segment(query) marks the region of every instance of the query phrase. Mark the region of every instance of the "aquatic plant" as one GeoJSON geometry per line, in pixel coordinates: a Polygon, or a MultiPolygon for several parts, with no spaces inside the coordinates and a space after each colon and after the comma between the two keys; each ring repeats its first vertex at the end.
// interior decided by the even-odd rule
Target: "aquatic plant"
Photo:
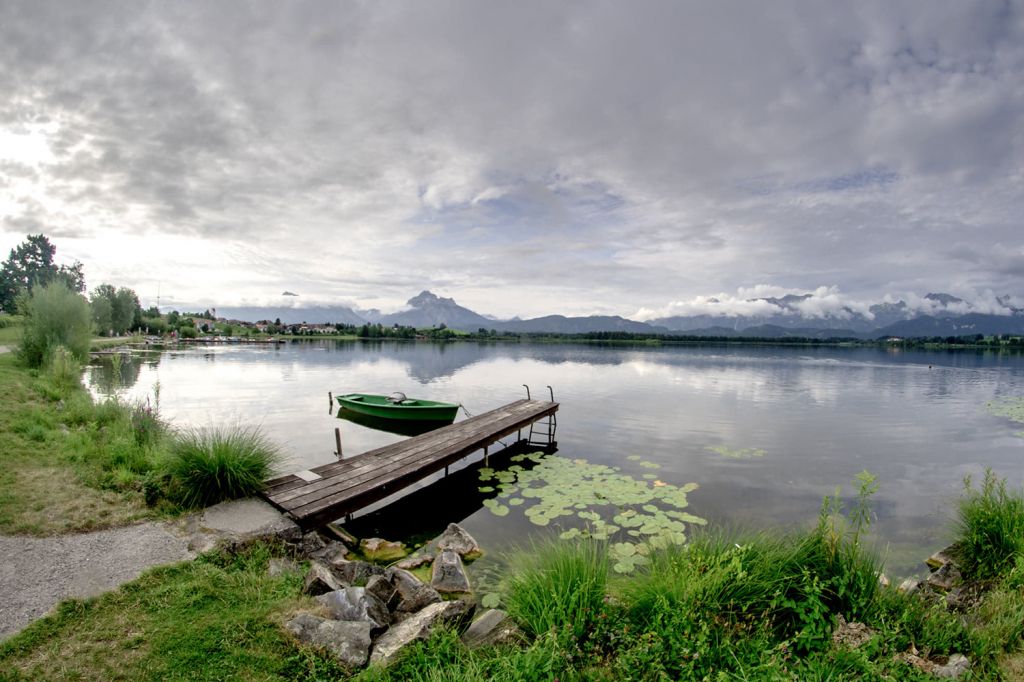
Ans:
{"type": "MultiPolygon", "coordinates": [[[[557,521],[563,524],[576,523],[562,531],[559,538],[570,539],[585,537],[600,540],[617,539],[609,548],[614,571],[627,574],[646,562],[650,548],[686,543],[686,524],[705,524],[706,520],[685,511],[689,504],[687,494],[697,489],[696,483],[675,486],[659,480],[641,480],[620,472],[620,468],[576,459],[534,453],[512,457],[514,464],[506,470],[480,469],[481,492],[497,492],[496,496],[484,501],[484,506],[497,516],[509,515],[512,507],[522,507],[526,518],[536,525],[546,527],[557,521]],[[535,464],[531,469],[519,464],[527,460],[535,464]]],[[[640,461],[641,466],[645,464],[659,466],[653,463],[640,461]]]]}
{"type": "MultiPolygon", "coordinates": [[[[1009,419],[1020,424],[1024,424],[1024,396],[1015,396],[1013,397],[1006,397],[996,400],[990,401],[986,404],[986,408],[992,415],[1009,419]]],[[[1016,434],[1024,438],[1024,430],[1016,434]]]]}
{"type": "Polygon", "coordinates": [[[715,446],[707,446],[705,449],[723,456],[735,459],[745,459],[758,457],[762,457],[766,454],[765,450],[758,448],[740,448],[734,449],[724,445],[719,445],[715,446]]]}

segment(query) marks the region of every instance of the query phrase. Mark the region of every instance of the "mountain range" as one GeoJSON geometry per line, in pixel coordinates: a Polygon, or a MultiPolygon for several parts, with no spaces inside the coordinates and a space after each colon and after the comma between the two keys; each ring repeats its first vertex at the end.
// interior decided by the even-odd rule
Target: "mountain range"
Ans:
{"type": "Polygon", "coordinates": [[[280,319],[283,324],[323,324],[327,323],[400,325],[420,328],[446,326],[453,329],[476,331],[481,328],[514,333],[552,333],[575,334],[599,332],[625,332],[645,334],[682,334],[695,336],[849,338],[870,339],[882,337],[958,336],[976,334],[1024,334],[1024,309],[1014,307],[1009,298],[999,298],[997,312],[974,312],[964,300],[945,293],[930,293],[925,296],[928,315],[902,301],[877,303],[869,307],[867,314],[844,306],[827,314],[808,315],[818,301],[813,294],[789,295],[778,298],[749,299],[761,311],[759,315],[709,314],[662,317],[643,322],[616,316],[571,317],[552,315],[530,319],[497,320],[459,305],[451,298],[440,297],[428,291],[423,291],[407,301],[407,309],[386,314],[374,309],[364,310],[340,306],[303,308],[295,307],[228,307],[218,309],[218,314],[226,318],[253,322],[280,319]]]}

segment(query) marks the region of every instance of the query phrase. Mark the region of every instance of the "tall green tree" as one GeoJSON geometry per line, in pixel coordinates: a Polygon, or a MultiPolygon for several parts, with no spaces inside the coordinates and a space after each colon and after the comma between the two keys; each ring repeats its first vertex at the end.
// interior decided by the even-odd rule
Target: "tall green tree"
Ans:
{"type": "Polygon", "coordinates": [[[121,335],[137,325],[142,313],[138,298],[134,291],[125,287],[117,289],[111,284],[104,283],[94,289],[90,298],[91,302],[93,321],[98,332],[103,335],[112,334],[121,335]]]}
{"type": "Polygon", "coordinates": [[[8,258],[0,267],[0,311],[10,313],[16,312],[18,296],[22,293],[29,293],[36,287],[59,281],[73,292],[83,292],[85,288],[82,264],[78,262],[71,266],[57,266],[54,262],[56,248],[45,235],[28,235],[24,242],[11,250],[8,258]]]}

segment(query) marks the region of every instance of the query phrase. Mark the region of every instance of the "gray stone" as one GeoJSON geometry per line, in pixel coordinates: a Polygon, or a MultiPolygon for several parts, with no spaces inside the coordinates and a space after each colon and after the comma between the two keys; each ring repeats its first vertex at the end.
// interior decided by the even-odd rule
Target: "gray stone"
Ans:
{"type": "Polygon", "coordinates": [[[287,558],[271,558],[268,563],[268,575],[271,577],[278,577],[286,574],[299,572],[301,568],[297,562],[287,558]]]}
{"type": "Polygon", "coordinates": [[[956,553],[956,545],[951,545],[935,553],[924,561],[931,571],[934,571],[949,563],[954,561],[956,553]]]}
{"type": "Polygon", "coordinates": [[[470,584],[459,555],[456,551],[450,549],[441,552],[434,561],[432,570],[431,587],[441,593],[466,593],[471,591],[470,584]]]}
{"type": "Polygon", "coordinates": [[[839,614],[836,628],[832,636],[833,645],[837,647],[845,647],[851,649],[856,649],[869,641],[876,634],[873,630],[864,624],[856,622],[847,622],[843,616],[839,614]]]}
{"type": "Polygon", "coordinates": [[[435,542],[439,551],[452,550],[459,554],[463,559],[470,560],[474,559],[480,556],[482,552],[478,544],[472,536],[460,526],[454,523],[450,523],[445,531],[435,542]]]}
{"type": "Polygon", "coordinates": [[[932,674],[940,678],[949,678],[954,679],[958,678],[971,670],[971,663],[969,659],[963,655],[959,654],[952,654],[949,658],[946,664],[935,668],[932,674]]]}
{"type": "Polygon", "coordinates": [[[389,541],[379,538],[369,538],[361,541],[359,547],[364,556],[372,561],[388,562],[403,558],[407,553],[405,546],[400,542],[395,542],[389,541]]]}
{"type": "Polygon", "coordinates": [[[389,609],[393,609],[398,604],[398,593],[391,581],[383,575],[373,575],[367,582],[365,588],[367,594],[371,594],[389,609]]]}
{"type": "Polygon", "coordinates": [[[956,585],[960,583],[962,579],[959,569],[952,563],[946,563],[932,573],[927,579],[927,583],[932,587],[941,591],[948,591],[956,585]]]}
{"type": "Polygon", "coordinates": [[[311,558],[322,562],[328,565],[332,564],[336,561],[346,560],[349,554],[348,548],[342,543],[333,539],[332,541],[325,543],[322,547],[311,552],[306,555],[311,558]]]}
{"type": "Polygon", "coordinates": [[[416,641],[427,639],[433,630],[441,625],[458,626],[472,615],[473,605],[460,599],[428,605],[402,622],[393,626],[376,640],[370,663],[388,665],[403,648],[416,641]]]}
{"type": "Polygon", "coordinates": [[[276,537],[289,542],[297,541],[303,534],[295,523],[269,504],[259,498],[247,498],[220,503],[208,508],[199,516],[198,525],[201,530],[208,530],[224,535],[234,535],[244,538],[276,537]]]}
{"type": "Polygon", "coordinates": [[[312,562],[304,583],[303,592],[308,595],[315,596],[338,590],[343,587],[338,581],[330,569],[322,564],[316,561],[312,562]]]}
{"type": "Polygon", "coordinates": [[[355,560],[337,559],[330,562],[330,567],[339,580],[346,585],[366,584],[373,575],[383,575],[386,569],[376,565],[363,561],[355,560]]]}
{"type": "Polygon", "coordinates": [[[324,549],[327,545],[323,538],[314,530],[303,535],[296,548],[300,556],[313,557],[318,552],[324,549]]]}
{"type": "Polygon", "coordinates": [[[922,581],[916,578],[907,578],[901,583],[897,589],[901,592],[908,594],[912,594],[918,590],[922,581]]]}
{"type": "Polygon", "coordinates": [[[414,613],[427,606],[441,601],[441,596],[437,591],[425,584],[412,574],[401,569],[389,568],[386,574],[398,593],[398,601],[394,611],[398,614],[405,614],[414,613]]]}
{"type": "Polygon", "coordinates": [[[287,623],[286,627],[300,642],[325,649],[347,667],[351,669],[360,668],[367,664],[371,642],[371,624],[366,622],[328,620],[303,612],[287,623]]]}
{"type": "Polygon", "coordinates": [[[431,564],[434,560],[434,556],[430,554],[415,554],[396,563],[395,566],[401,569],[410,571],[423,566],[431,564]]]}
{"type": "Polygon", "coordinates": [[[324,532],[333,536],[351,548],[357,547],[359,543],[357,539],[346,531],[339,525],[332,523],[328,523],[323,529],[324,532]]]}
{"type": "Polygon", "coordinates": [[[470,648],[475,648],[487,646],[522,644],[528,640],[525,635],[506,612],[496,609],[490,609],[473,622],[461,636],[463,643],[470,648]]]}
{"type": "Polygon", "coordinates": [[[371,623],[374,630],[380,630],[386,627],[391,620],[387,607],[375,596],[366,592],[364,587],[348,587],[342,589],[326,593],[316,597],[316,601],[325,606],[333,619],[341,621],[363,621],[371,623]]]}

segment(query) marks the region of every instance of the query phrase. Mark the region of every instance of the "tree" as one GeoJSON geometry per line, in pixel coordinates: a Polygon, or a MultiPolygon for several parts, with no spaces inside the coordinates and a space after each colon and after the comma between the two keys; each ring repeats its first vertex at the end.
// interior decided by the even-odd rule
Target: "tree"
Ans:
{"type": "Polygon", "coordinates": [[[99,333],[104,335],[110,333],[118,335],[125,333],[132,328],[140,325],[142,311],[137,296],[133,290],[125,287],[115,289],[113,285],[104,283],[95,288],[91,296],[93,319],[99,333]]]}
{"type": "Polygon", "coordinates": [[[78,262],[71,266],[56,266],[53,261],[57,249],[45,235],[28,235],[26,241],[10,251],[10,255],[0,268],[0,311],[10,313],[15,312],[18,294],[29,293],[37,286],[42,286],[57,281],[62,282],[71,292],[82,292],[85,288],[82,264],[78,262]]]}
{"type": "Polygon", "coordinates": [[[49,360],[51,355],[58,347],[63,346],[79,361],[87,360],[92,337],[91,320],[89,304],[79,293],[68,288],[64,281],[56,281],[34,288],[24,301],[23,308],[25,319],[19,353],[20,357],[31,367],[39,367],[49,360]]]}

